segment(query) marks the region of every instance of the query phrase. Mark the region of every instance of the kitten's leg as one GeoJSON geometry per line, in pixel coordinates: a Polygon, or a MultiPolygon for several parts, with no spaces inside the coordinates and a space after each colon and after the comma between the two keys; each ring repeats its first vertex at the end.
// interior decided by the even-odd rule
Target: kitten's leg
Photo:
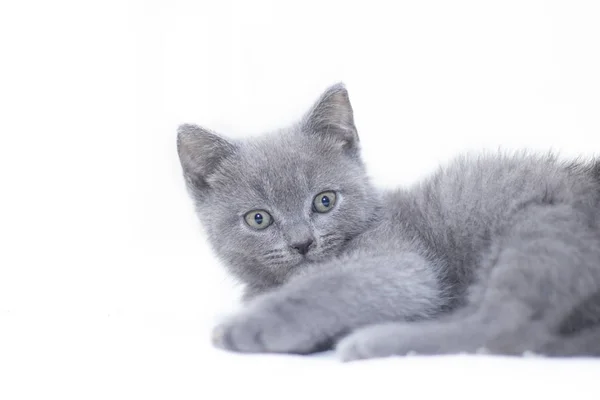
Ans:
{"type": "Polygon", "coordinates": [[[578,305],[561,324],[559,331],[554,339],[540,347],[536,348],[535,352],[549,356],[600,356],[600,290],[580,304],[578,305]]]}
{"type": "Polygon", "coordinates": [[[360,329],[341,340],[336,347],[336,351],[340,359],[347,361],[362,359],[414,354],[429,355],[469,353],[476,353],[514,355],[521,355],[527,352],[538,352],[541,343],[547,343],[554,339],[554,335],[549,332],[546,326],[534,323],[508,332],[501,330],[491,331],[472,328],[478,323],[469,318],[461,320],[448,320],[444,322],[437,321],[414,323],[390,323],[374,325],[360,329]]]}
{"type": "Polygon", "coordinates": [[[567,336],[561,336],[557,337],[552,341],[536,349],[535,352],[548,356],[555,357],[567,357],[590,356],[600,356],[600,326],[595,326],[597,327],[590,328],[578,333],[567,336]]]}
{"type": "Polygon", "coordinates": [[[387,256],[368,256],[317,265],[318,271],[297,278],[280,288],[260,296],[249,303],[248,307],[215,329],[213,337],[214,345],[225,349],[244,352],[269,352],[310,353],[331,345],[333,340],[354,329],[370,324],[393,320],[410,320],[428,318],[436,314],[443,307],[445,299],[440,289],[436,271],[424,258],[412,253],[406,253],[387,256]]]}
{"type": "Polygon", "coordinates": [[[482,272],[482,281],[476,285],[470,299],[470,306],[478,305],[475,312],[471,315],[458,320],[433,321],[411,324],[395,324],[366,328],[343,340],[338,346],[339,355],[345,360],[395,355],[404,355],[412,351],[422,354],[442,354],[466,352],[475,352],[481,349],[492,353],[517,354],[540,347],[552,339],[562,320],[580,303],[600,288],[600,249],[598,236],[589,225],[588,215],[579,212],[568,206],[534,205],[516,214],[507,230],[496,239],[495,248],[482,272]]]}

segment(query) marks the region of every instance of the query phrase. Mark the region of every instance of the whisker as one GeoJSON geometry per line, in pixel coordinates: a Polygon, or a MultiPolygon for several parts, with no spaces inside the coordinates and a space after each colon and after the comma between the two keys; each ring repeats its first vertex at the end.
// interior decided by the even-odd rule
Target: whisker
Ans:
{"type": "Polygon", "coordinates": [[[286,255],[284,254],[279,254],[277,255],[266,256],[262,258],[265,260],[277,260],[279,259],[286,258],[286,255]]]}
{"type": "Polygon", "coordinates": [[[266,256],[277,253],[277,254],[282,253],[282,250],[280,249],[273,249],[275,250],[270,250],[265,252],[264,255],[266,256]]]}
{"type": "Polygon", "coordinates": [[[341,242],[345,239],[344,238],[343,236],[338,236],[334,237],[330,237],[325,240],[322,241],[323,245],[327,245],[331,243],[336,243],[341,242]]]}
{"type": "Polygon", "coordinates": [[[270,267],[276,267],[274,268],[281,267],[285,267],[289,265],[289,262],[280,262],[276,261],[274,262],[270,262],[265,265],[268,265],[270,267]]]}
{"type": "Polygon", "coordinates": [[[335,233],[327,233],[329,234],[325,234],[321,236],[321,239],[325,239],[332,236],[336,236],[339,234],[335,233]]]}

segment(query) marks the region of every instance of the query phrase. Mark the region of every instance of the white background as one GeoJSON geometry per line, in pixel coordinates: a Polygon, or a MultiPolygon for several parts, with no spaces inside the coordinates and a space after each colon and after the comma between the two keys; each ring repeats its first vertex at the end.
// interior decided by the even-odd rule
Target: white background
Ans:
{"type": "Polygon", "coordinates": [[[175,149],[175,133],[178,123],[194,122],[238,138],[283,126],[297,119],[327,86],[342,80],[349,89],[367,165],[376,184],[388,187],[409,184],[461,151],[504,148],[554,149],[567,156],[600,154],[600,3],[596,1],[212,1],[153,1],[30,1],[0,2],[0,399],[39,398],[204,399],[256,395],[266,398],[414,397],[557,397],[598,398],[599,361],[510,360],[485,357],[456,357],[383,360],[343,365],[331,357],[240,356],[211,349],[208,338],[215,317],[234,307],[239,288],[223,272],[207,246],[184,188],[175,149]]]}

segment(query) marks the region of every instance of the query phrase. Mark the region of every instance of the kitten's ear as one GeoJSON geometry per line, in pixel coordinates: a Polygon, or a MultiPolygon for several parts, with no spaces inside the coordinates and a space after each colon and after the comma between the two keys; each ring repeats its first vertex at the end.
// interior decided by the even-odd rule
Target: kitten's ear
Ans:
{"type": "Polygon", "coordinates": [[[327,140],[334,141],[341,144],[344,149],[357,149],[359,140],[353,117],[353,111],[346,88],[341,82],[332,86],[325,91],[306,115],[303,120],[303,129],[311,134],[317,135],[327,140]]]}
{"type": "Polygon", "coordinates": [[[208,187],[208,179],[224,159],[234,153],[235,146],[220,136],[214,133],[195,125],[185,124],[178,127],[177,149],[182,168],[187,182],[193,184],[195,189],[204,189],[208,187]]]}

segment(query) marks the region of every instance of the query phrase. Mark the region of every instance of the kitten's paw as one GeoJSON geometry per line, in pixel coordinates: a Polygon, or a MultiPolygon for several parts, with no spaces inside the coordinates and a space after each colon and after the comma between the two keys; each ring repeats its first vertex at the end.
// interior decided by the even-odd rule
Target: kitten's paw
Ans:
{"type": "Polygon", "coordinates": [[[394,356],[403,356],[415,354],[422,355],[473,353],[482,346],[481,334],[475,329],[469,331],[464,325],[457,323],[440,323],[434,322],[400,323],[389,323],[367,327],[357,331],[339,342],[336,349],[339,356],[343,361],[394,356]]]}
{"type": "Polygon", "coordinates": [[[414,352],[400,342],[402,336],[404,324],[383,324],[381,325],[375,325],[363,328],[351,334],[339,342],[336,347],[336,352],[339,358],[344,362],[365,359],[410,355],[414,352]]]}
{"type": "Polygon", "coordinates": [[[212,342],[215,347],[231,351],[253,353],[290,353],[303,354],[316,351],[322,338],[318,333],[311,331],[309,322],[304,322],[302,310],[297,309],[297,302],[278,301],[280,302],[265,302],[259,306],[255,306],[241,312],[214,328],[212,335],[212,342]]]}
{"type": "Polygon", "coordinates": [[[242,313],[230,318],[227,322],[222,323],[214,328],[212,334],[212,344],[216,347],[226,350],[244,352],[260,352],[264,351],[264,345],[262,341],[262,332],[264,323],[259,316],[242,313]]]}

